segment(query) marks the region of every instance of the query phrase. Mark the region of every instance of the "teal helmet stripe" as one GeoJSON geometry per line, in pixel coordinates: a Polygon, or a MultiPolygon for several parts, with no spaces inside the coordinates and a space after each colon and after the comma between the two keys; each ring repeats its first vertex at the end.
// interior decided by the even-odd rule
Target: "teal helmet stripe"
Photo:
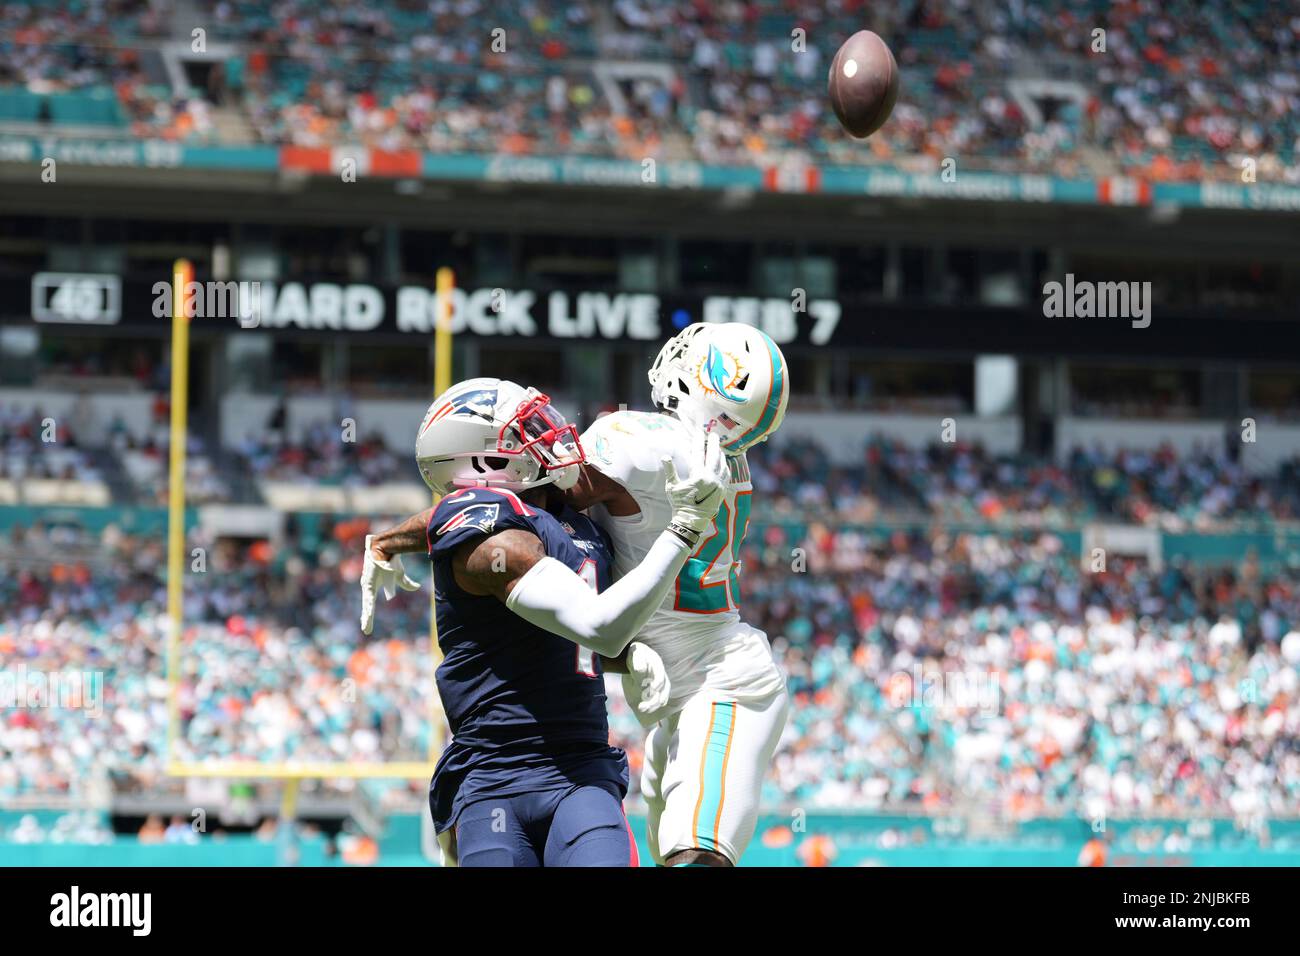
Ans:
{"type": "Polygon", "coordinates": [[[725,448],[732,451],[741,451],[763,438],[772,427],[778,410],[781,406],[784,389],[784,366],[776,345],[766,333],[758,331],[767,348],[772,368],[771,386],[764,410],[758,422],[751,428],[734,440],[725,444],[725,448]]]}

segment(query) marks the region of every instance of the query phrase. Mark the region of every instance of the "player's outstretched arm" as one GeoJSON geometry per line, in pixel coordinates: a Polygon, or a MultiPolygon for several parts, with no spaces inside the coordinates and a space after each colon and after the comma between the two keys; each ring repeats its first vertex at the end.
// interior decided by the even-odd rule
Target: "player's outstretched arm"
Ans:
{"type": "Polygon", "coordinates": [[[367,537],[367,552],[373,551],[377,560],[389,561],[396,555],[427,550],[428,544],[428,524],[435,509],[430,508],[415,514],[390,528],[367,537]]]}
{"type": "Polygon", "coordinates": [[[420,551],[427,547],[427,528],[431,509],[412,516],[394,527],[366,537],[364,562],[360,581],[362,593],[361,629],[366,636],[372,633],[378,591],[382,589],[390,601],[398,588],[409,591],[419,590],[420,585],[406,574],[400,557],[402,553],[420,551]]]}
{"type": "Polygon", "coordinates": [[[697,542],[718,512],[728,475],[717,435],[702,435],[688,478],[679,478],[670,459],[665,461],[667,493],[673,505],[672,520],[640,563],[604,592],[596,593],[564,563],[546,556],[541,540],[527,531],[511,529],[462,545],[452,560],[457,583],[472,593],[493,595],[530,622],[610,658],[620,654],[661,603],[697,542]]]}
{"type": "Polygon", "coordinates": [[[603,593],[597,593],[565,564],[547,556],[540,538],[522,529],[510,529],[464,544],[454,555],[452,565],[457,583],[469,593],[495,596],[524,619],[611,659],[619,656],[662,600],[690,550],[684,540],[665,532],[666,539],[661,539],[636,569],[603,593]]]}

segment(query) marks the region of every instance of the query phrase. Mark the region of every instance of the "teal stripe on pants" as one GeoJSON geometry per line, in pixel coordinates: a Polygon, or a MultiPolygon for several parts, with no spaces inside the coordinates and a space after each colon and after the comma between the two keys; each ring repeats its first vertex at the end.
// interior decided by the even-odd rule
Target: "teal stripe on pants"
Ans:
{"type": "Polygon", "coordinates": [[[697,808],[695,826],[695,838],[698,847],[719,853],[714,835],[723,798],[723,777],[733,721],[735,704],[731,702],[714,704],[713,718],[705,745],[705,754],[703,764],[700,801],[697,808]]]}

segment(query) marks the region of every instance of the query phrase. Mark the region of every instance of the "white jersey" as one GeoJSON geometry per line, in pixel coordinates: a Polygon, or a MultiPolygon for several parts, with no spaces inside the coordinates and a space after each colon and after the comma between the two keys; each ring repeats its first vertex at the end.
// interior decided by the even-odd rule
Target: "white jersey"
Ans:
{"type": "MultiPolygon", "coordinates": [[[[729,457],[731,479],[714,525],[702,537],[661,607],[656,610],[636,639],[652,647],[663,659],[672,685],[669,702],[661,712],[641,716],[647,725],[679,710],[701,687],[743,700],[766,697],[785,687],[764,632],[740,623],[740,569],[738,554],[751,515],[752,487],[745,455],[729,457]]],[[[614,548],[616,578],[640,563],[671,518],[662,460],[671,456],[680,475],[689,473],[692,439],[687,425],[664,413],[622,411],[601,417],[581,436],[588,463],[623,486],[635,498],[641,513],[628,517],[611,516],[602,505],[591,508],[592,517],[609,533],[614,548]]],[[[630,697],[637,691],[630,680],[623,683],[630,697]]]]}

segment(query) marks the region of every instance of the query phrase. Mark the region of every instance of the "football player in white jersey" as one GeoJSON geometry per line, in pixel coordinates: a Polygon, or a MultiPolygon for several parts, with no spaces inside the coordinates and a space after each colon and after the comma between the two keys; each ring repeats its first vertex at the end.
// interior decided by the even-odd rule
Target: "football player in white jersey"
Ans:
{"type": "Polygon", "coordinates": [[[730,482],[712,528],[702,537],[666,598],[636,638],[661,656],[671,683],[666,705],[646,713],[635,681],[624,681],[625,694],[642,723],[648,727],[641,787],[648,806],[648,839],[655,862],[665,865],[735,865],[755,830],[761,786],[786,722],[789,705],[784,676],[774,661],[766,634],[741,620],[739,551],[751,514],[752,490],[745,450],[769,437],[781,423],[788,403],[789,380],[783,356],[771,338],[750,325],[697,323],[686,328],[664,346],[648,374],[656,413],[622,411],[599,418],[580,438],[589,458],[575,486],[566,493],[572,506],[588,511],[613,539],[616,577],[637,565],[669,520],[672,508],[664,492],[664,459],[671,459],[679,471],[686,467],[693,439],[703,429],[718,433],[728,458],[730,482]]]}

